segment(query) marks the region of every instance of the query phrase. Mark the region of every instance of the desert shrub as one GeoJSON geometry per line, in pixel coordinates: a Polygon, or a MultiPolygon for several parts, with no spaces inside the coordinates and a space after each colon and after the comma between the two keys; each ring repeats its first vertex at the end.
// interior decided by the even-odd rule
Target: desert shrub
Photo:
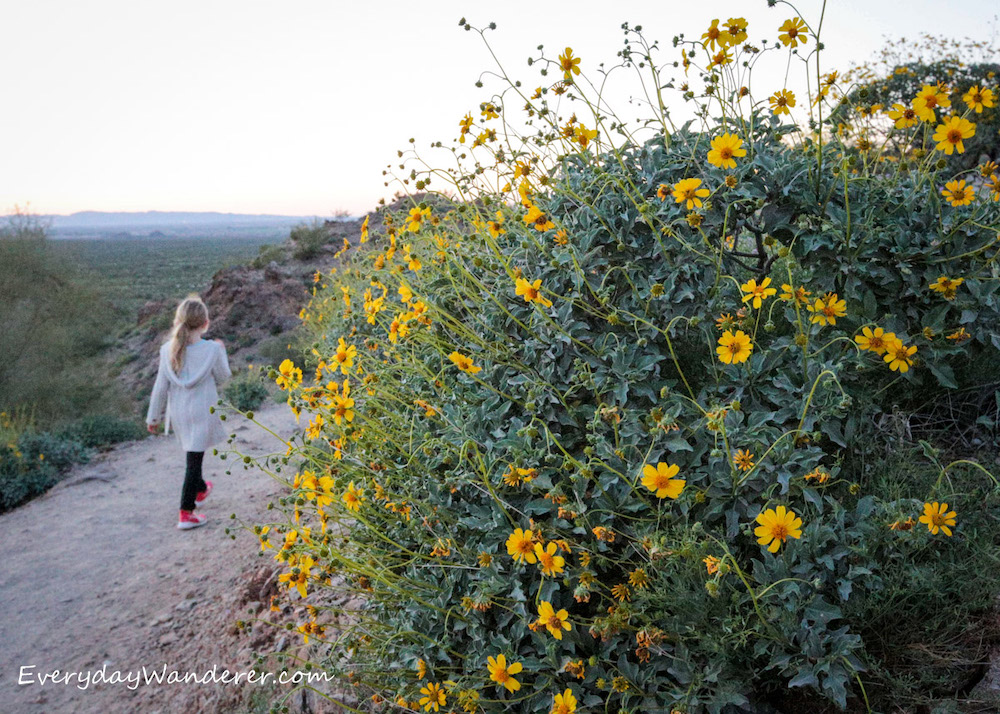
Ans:
{"type": "Polygon", "coordinates": [[[258,254],[251,262],[252,267],[259,269],[266,267],[271,262],[283,263],[284,255],[284,249],[279,245],[261,245],[258,254]]]}
{"type": "Polygon", "coordinates": [[[277,365],[287,359],[291,359],[301,363],[303,351],[300,346],[301,334],[295,330],[280,335],[272,336],[260,340],[255,349],[257,355],[264,364],[277,365]]]}
{"type": "Polygon", "coordinates": [[[87,416],[72,422],[59,429],[57,433],[61,437],[75,441],[89,448],[103,448],[122,442],[146,438],[147,432],[140,423],[133,419],[129,419],[107,414],[96,414],[87,416]]]}
{"type": "Polygon", "coordinates": [[[29,406],[40,423],[48,424],[60,419],[73,418],[103,406],[118,404],[122,395],[106,374],[101,355],[112,335],[108,326],[117,319],[115,311],[102,295],[84,281],[72,264],[59,258],[50,247],[44,223],[26,213],[7,217],[0,229],[0,409],[10,411],[29,406]]]}
{"type": "MultiPolygon", "coordinates": [[[[851,112],[846,107],[859,105],[892,108],[895,104],[910,108],[924,87],[939,85],[945,90],[942,95],[953,107],[964,107],[966,94],[972,89],[995,91],[1000,64],[995,61],[994,49],[986,43],[966,39],[962,42],[926,35],[918,39],[888,41],[876,57],[851,69],[843,78],[850,89],[844,106],[834,111],[834,120],[851,112]]],[[[946,157],[952,171],[974,168],[982,155],[995,160],[1000,158],[1000,114],[991,99],[975,111],[976,134],[966,142],[966,151],[946,157]]],[[[894,120],[886,116],[879,127],[867,130],[868,138],[884,137],[887,129],[893,126],[894,120]]],[[[897,133],[892,140],[912,142],[913,148],[919,147],[919,136],[897,133]]],[[[841,131],[852,133],[854,128],[845,124],[841,131]]],[[[862,138],[866,133],[863,127],[857,136],[862,138]]]]}
{"type": "MultiPolygon", "coordinates": [[[[8,510],[48,490],[57,482],[61,473],[76,463],[84,463],[89,460],[89,451],[80,442],[47,432],[23,431],[10,441],[11,429],[4,429],[5,440],[0,445],[0,511],[8,510]]],[[[1,414],[0,421],[6,420],[6,414],[1,414]]]]}
{"type": "Polygon", "coordinates": [[[238,410],[243,411],[257,410],[268,396],[268,389],[262,382],[259,372],[247,372],[238,375],[228,382],[224,390],[225,399],[238,410]]]}
{"type": "Polygon", "coordinates": [[[301,224],[293,227],[290,233],[290,239],[293,245],[292,257],[298,260],[308,260],[318,255],[321,250],[330,240],[328,230],[322,222],[316,221],[308,224],[301,224]]]}
{"type": "MultiPolygon", "coordinates": [[[[787,123],[781,93],[764,102],[745,96],[734,69],[761,52],[730,19],[721,50],[676,38],[681,70],[701,78],[700,91],[665,79],[651,44],[627,26],[623,66],[645,72],[656,98],[644,128],[625,126],[587,87],[571,51],[532,59],[548,80],[531,95],[515,83],[462,120],[458,168],[409,173],[401,181],[421,192],[445,180],[451,193],[380,213],[386,238],[370,251],[353,251],[303,313],[314,356],[303,368],[286,359],[272,374],[308,427],[281,462],[262,463],[290,487],[276,520],[253,530],[288,568],[280,578],[293,599],[304,599],[300,632],[315,643],[314,662],[398,709],[543,712],[604,711],[721,712],[799,694],[802,710],[912,708],[966,687],[986,648],[968,644],[986,620],[1000,575],[984,565],[1000,556],[1000,491],[995,478],[972,458],[947,458],[939,445],[890,434],[880,425],[942,395],[994,387],[1000,323],[996,269],[999,180],[969,196],[940,159],[950,139],[910,152],[911,141],[875,146],[846,138],[826,118],[840,97],[835,75],[824,75],[818,97],[799,98],[813,124],[787,123]],[[673,86],[701,104],[701,123],[674,127],[659,92],[673,86]],[[509,111],[526,103],[529,130],[514,122],[509,111]],[[573,99],[576,111],[568,118],[559,103],[573,99]]],[[[792,18],[766,52],[787,53],[814,29],[792,18]]],[[[873,119],[870,105],[850,117],[858,127],[873,119]]]]}

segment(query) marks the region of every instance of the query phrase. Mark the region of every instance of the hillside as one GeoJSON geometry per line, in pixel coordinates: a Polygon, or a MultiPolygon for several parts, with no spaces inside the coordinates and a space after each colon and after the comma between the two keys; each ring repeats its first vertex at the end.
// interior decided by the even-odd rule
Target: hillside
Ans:
{"type": "MultiPolygon", "coordinates": [[[[277,362],[286,354],[299,318],[299,312],[308,300],[316,272],[326,273],[337,261],[335,255],[345,240],[357,246],[360,235],[360,221],[328,221],[323,225],[327,241],[308,258],[300,258],[301,247],[292,239],[266,249],[249,264],[228,267],[216,272],[201,293],[209,308],[212,322],[209,337],[225,340],[234,371],[250,363],[277,362]]],[[[158,348],[167,337],[175,305],[173,299],[147,302],[139,311],[136,324],[112,351],[112,375],[143,403],[148,395],[155,375],[158,348]]]]}

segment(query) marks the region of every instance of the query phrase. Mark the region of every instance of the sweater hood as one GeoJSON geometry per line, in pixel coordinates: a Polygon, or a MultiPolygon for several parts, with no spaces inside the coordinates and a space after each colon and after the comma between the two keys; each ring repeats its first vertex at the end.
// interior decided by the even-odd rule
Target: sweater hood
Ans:
{"type": "MultiPolygon", "coordinates": [[[[182,388],[191,388],[196,386],[210,374],[215,361],[215,352],[212,350],[208,359],[204,359],[197,367],[193,374],[189,374],[182,378],[174,370],[170,362],[169,355],[170,344],[166,342],[161,349],[166,353],[164,363],[166,376],[172,384],[182,388]]],[[[188,364],[188,359],[190,358],[189,349],[195,345],[190,346],[185,349],[184,362],[182,365],[182,372],[188,364]]]]}

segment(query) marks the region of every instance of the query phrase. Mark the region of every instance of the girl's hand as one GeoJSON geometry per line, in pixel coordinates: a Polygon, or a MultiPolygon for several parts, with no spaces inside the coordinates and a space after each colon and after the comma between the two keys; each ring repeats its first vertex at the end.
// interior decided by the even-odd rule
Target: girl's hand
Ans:
{"type": "Polygon", "coordinates": [[[147,431],[151,434],[158,434],[160,425],[157,421],[157,423],[147,424],[147,431]]]}

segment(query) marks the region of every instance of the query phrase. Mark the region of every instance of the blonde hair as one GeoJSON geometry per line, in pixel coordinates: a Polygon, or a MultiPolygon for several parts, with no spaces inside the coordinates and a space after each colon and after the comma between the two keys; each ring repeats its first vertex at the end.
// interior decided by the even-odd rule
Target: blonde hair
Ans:
{"type": "Polygon", "coordinates": [[[185,352],[191,333],[205,325],[208,321],[208,311],[206,305],[197,294],[191,294],[180,303],[176,311],[171,334],[170,349],[170,363],[175,373],[179,372],[182,366],[185,352]]]}

